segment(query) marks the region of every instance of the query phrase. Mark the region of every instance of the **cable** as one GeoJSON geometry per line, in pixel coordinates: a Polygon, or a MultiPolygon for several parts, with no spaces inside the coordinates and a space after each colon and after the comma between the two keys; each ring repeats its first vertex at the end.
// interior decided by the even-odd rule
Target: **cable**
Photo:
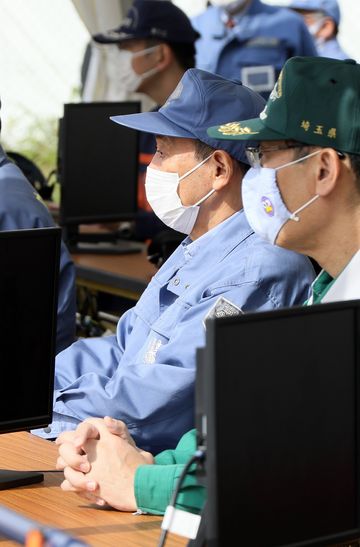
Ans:
{"type": "MultiPolygon", "coordinates": [[[[188,461],[185,465],[179,478],[176,487],[173,492],[170,502],[167,509],[170,507],[175,508],[176,500],[180,490],[181,486],[186,475],[189,469],[193,463],[197,463],[203,461],[205,458],[205,452],[201,450],[197,450],[194,454],[188,461]]],[[[164,547],[168,532],[168,529],[163,528],[161,532],[160,539],[159,537],[158,547],[164,547]]]]}

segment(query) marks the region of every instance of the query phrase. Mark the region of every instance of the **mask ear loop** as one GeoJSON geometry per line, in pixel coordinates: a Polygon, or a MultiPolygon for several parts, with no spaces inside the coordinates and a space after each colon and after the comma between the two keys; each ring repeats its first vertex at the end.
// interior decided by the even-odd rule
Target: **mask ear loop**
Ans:
{"type": "Polygon", "coordinates": [[[300,212],[316,200],[321,196],[318,195],[316,195],[308,201],[302,206],[292,213],[291,214],[289,218],[294,221],[298,222],[301,219],[296,215],[300,212]]]}
{"type": "MultiPolygon", "coordinates": [[[[205,163],[212,157],[213,153],[212,153],[198,164],[196,165],[191,169],[180,177],[178,178],[179,182],[192,173],[200,167],[205,163]]],[[[202,203],[215,192],[215,189],[211,189],[206,195],[193,205],[189,207],[194,207],[198,206],[202,203]]]]}
{"type": "Polygon", "coordinates": [[[191,174],[200,167],[206,162],[210,159],[213,154],[213,153],[211,154],[196,165],[191,169],[181,176],[178,180],[180,181],[191,174]]]}
{"type": "MultiPolygon", "coordinates": [[[[319,195],[316,195],[312,198],[302,206],[292,213],[291,214],[289,218],[289,219],[297,222],[301,219],[296,215],[317,199],[319,198],[319,195]]],[[[276,169],[276,171],[291,165],[293,165],[316,155],[320,152],[320,149],[298,159],[281,166],[276,169]]]]}

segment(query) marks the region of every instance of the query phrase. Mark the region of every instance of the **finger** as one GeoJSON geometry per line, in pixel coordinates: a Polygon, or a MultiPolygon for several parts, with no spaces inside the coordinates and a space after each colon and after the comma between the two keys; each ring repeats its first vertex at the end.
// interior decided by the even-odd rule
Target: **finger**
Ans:
{"type": "Polygon", "coordinates": [[[55,444],[60,445],[65,442],[73,442],[74,439],[76,435],[76,431],[74,430],[72,431],[66,431],[60,434],[55,440],[55,444]]]}
{"type": "Polygon", "coordinates": [[[86,475],[67,466],[64,470],[64,477],[76,491],[80,490],[94,493],[94,494],[98,493],[99,488],[97,482],[92,479],[90,480],[86,475]]]}
{"type": "Polygon", "coordinates": [[[75,431],[76,435],[75,435],[73,440],[74,446],[79,447],[83,446],[87,440],[92,439],[99,439],[99,430],[95,425],[89,421],[85,421],[80,423],[75,431]]]}
{"type": "Polygon", "coordinates": [[[56,468],[57,470],[62,471],[66,466],[67,465],[65,461],[60,455],[57,459],[56,464],[56,468]]]}
{"type": "Polygon", "coordinates": [[[86,473],[90,471],[91,467],[86,454],[82,454],[82,449],[76,448],[73,443],[64,443],[59,446],[59,458],[61,458],[60,465],[62,465],[61,470],[65,468],[63,467],[69,466],[76,470],[86,473]],[[78,451],[81,450],[81,453],[78,451]]]}
{"type": "Polygon", "coordinates": [[[79,491],[80,492],[76,492],[78,496],[90,502],[103,507],[108,505],[106,501],[104,499],[100,498],[93,494],[92,493],[79,491]]]}
{"type": "Polygon", "coordinates": [[[123,421],[115,419],[106,415],[104,418],[104,422],[108,429],[111,433],[118,436],[122,438],[128,442],[135,447],[135,443],[130,434],[126,425],[123,421]]]}

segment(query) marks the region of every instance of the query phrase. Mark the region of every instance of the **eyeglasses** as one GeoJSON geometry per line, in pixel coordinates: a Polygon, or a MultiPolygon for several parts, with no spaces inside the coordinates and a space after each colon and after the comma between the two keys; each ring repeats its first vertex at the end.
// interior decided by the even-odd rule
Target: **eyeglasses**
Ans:
{"type": "Polygon", "coordinates": [[[251,167],[261,167],[261,160],[264,153],[276,151],[289,149],[296,148],[303,148],[307,146],[298,142],[293,144],[287,144],[280,146],[268,147],[264,149],[260,147],[246,147],[245,151],[246,155],[251,167]]]}
{"type": "MultiPolygon", "coordinates": [[[[245,151],[248,160],[251,167],[261,167],[261,160],[264,154],[265,153],[275,151],[290,149],[299,148],[305,148],[311,145],[305,145],[307,144],[298,143],[292,144],[287,144],[279,146],[269,147],[264,149],[260,147],[246,147],[245,151]]],[[[344,153],[337,151],[336,152],[341,160],[346,158],[344,153]]]]}

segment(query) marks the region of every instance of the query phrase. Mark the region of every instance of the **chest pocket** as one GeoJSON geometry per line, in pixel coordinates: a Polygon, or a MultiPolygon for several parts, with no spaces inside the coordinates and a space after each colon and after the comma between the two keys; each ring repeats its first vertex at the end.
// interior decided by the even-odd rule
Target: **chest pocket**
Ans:
{"type": "Polygon", "coordinates": [[[239,44],[239,40],[235,39],[228,43],[221,55],[221,63],[227,64],[231,64],[233,70],[237,69],[237,73],[240,77],[242,67],[248,67],[265,66],[269,65],[274,67],[278,73],[289,55],[288,46],[285,41],[272,38],[262,37],[257,37],[246,41],[239,44]]]}
{"type": "Polygon", "coordinates": [[[157,279],[154,277],[150,284],[135,307],[134,311],[141,320],[147,324],[149,330],[163,337],[163,344],[170,338],[177,326],[182,320],[184,316],[191,306],[180,297],[177,298],[166,310],[161,313],[160,292],[161,286],[157,279]]]}

